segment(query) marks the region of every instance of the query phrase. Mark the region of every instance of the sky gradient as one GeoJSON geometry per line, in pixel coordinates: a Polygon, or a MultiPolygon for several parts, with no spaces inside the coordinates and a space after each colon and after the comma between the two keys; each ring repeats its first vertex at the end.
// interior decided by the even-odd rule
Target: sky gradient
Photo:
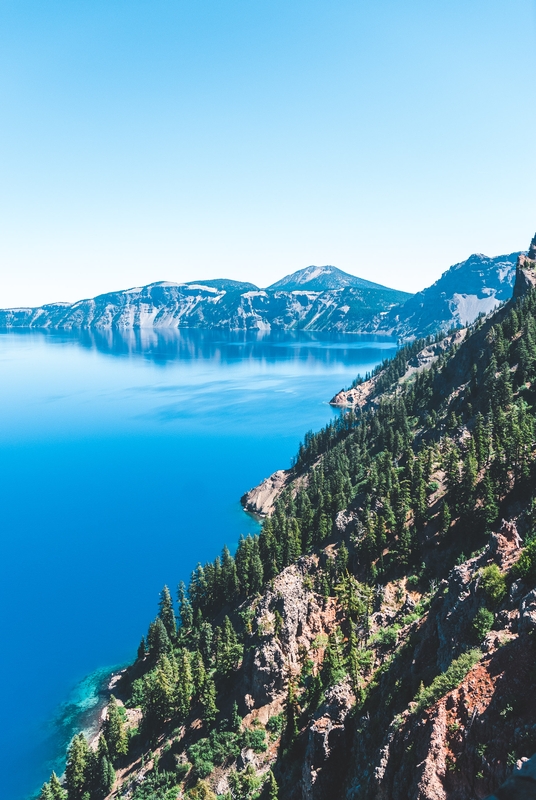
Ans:
{"type": "Polygon", "coordinates": [[[36,305],[57,300],[75,300],[102,292],[158,281],[228,277],[266,285],[307,264],[332,264],[367,279],[412,292],[430,284],[451,264],[477,251],[495,255],[527,247],[536,227],[534,177],[536,140],[535,64],[536,3],[532,0],[438,0],[432,4],[419,0],[172,0],[3,0],[0,13],[0,306],[36,305]]]}

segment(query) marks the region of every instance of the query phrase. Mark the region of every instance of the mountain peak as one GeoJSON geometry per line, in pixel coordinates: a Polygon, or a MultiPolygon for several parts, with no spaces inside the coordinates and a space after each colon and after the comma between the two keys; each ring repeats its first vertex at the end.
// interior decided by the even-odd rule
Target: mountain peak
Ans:
{"type": "Polygon", "coordinates": [[[385,289],[386,287],[365,280],[345,272],[332,265],[321,266],[311,265],[287,276],[266,288],[272,290],[293,291],[300,290],[322,292],[350,287],[374,289],[385,289]]]}

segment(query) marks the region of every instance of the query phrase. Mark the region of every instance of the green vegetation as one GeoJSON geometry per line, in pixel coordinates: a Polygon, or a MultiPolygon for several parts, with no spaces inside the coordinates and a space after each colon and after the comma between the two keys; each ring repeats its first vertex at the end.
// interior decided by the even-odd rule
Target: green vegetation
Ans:
{"type": "Polygon", "coordinates": [[[536,586],[536,539],[529,543],[522,553],[516,564],[512,567],[511,574],[514,579],[520,578],[529,582],[532,586],[536,586]]]}
{"type": "Polygon", "coordinates": [[[426,709],[450,691],[458,686],[476,663],[481,659],[482,655],[481,651],[477,649],[472,650],[463,654],[457,659],[453,661],[444,673],[436,677],[428,687],[421,687],[415,699],[416,705],[413,712],[417,713],[426,709]]]}
{"type": "Polygon", "coordinates": [[[482,569],[481,574],[480,583],[489,601],[493,607],[497,607],[506,595],[507,591],[507,583],[505,575],[503,575],[496,564],[492,564],[482,569]]]}
{"type": "Polygon", "coordinates": [[[472,624],[476,638],[479,643],[483,640],[492,627],[494,622],[494,614],[485,607],[481,607],[476,614],[472,624]]]}

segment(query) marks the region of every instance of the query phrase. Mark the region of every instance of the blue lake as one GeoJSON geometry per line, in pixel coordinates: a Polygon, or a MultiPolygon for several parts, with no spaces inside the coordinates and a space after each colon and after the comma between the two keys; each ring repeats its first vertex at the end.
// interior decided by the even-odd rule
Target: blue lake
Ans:
{"type": "Polygon", "coordinates": [[[234,549],[241,534],[258,532],[258,524],[241,510],[239,496],[273,471],[288,466],[305,431],[323,426],[335,413],[327,403],[334,393],[396,351],[394,341],[375,337],[302,333],[274,335],[197,331],[124,334],[0,333],[0,599],[3,654],[0,663],[0,766],[3,800],[23,800],[36,791],[54,768],[61,772],[64,747],[83,711],[96,701],[96,691],[106,671],[133,658],[140,639],[155,614],[159,591],[166,582],[174,592],[179,579],[187,579],[198,561],[213,559],[225,542],[234,549]]]}

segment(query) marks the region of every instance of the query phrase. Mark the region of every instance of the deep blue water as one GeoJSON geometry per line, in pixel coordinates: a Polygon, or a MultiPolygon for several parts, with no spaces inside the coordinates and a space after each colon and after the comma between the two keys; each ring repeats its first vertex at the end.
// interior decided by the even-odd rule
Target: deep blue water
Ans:
{"type": "Polygon", "coordinates": [[[63,750],[81,711],[92,704],[105,671],[130,660],[156,611],[158,594],[165,582],[174,590],[180,578],[186,580],[197,562],[214,558],[225,542],[233,549],[240,535],[258,531],[257,523],[240,509],[239,497],[273,470],[287,466],[306,430],[321,428],[335,413],[327,403],[334,393],[396,350],[392,340],[361,336],[308,334],[264,335],[187,331],[122,335],[0,333],[0,594],[2,649],[0,664],[0,769],[3,800],[22,800],[39,788],[53,767],[61,771],[63,750]]]}

